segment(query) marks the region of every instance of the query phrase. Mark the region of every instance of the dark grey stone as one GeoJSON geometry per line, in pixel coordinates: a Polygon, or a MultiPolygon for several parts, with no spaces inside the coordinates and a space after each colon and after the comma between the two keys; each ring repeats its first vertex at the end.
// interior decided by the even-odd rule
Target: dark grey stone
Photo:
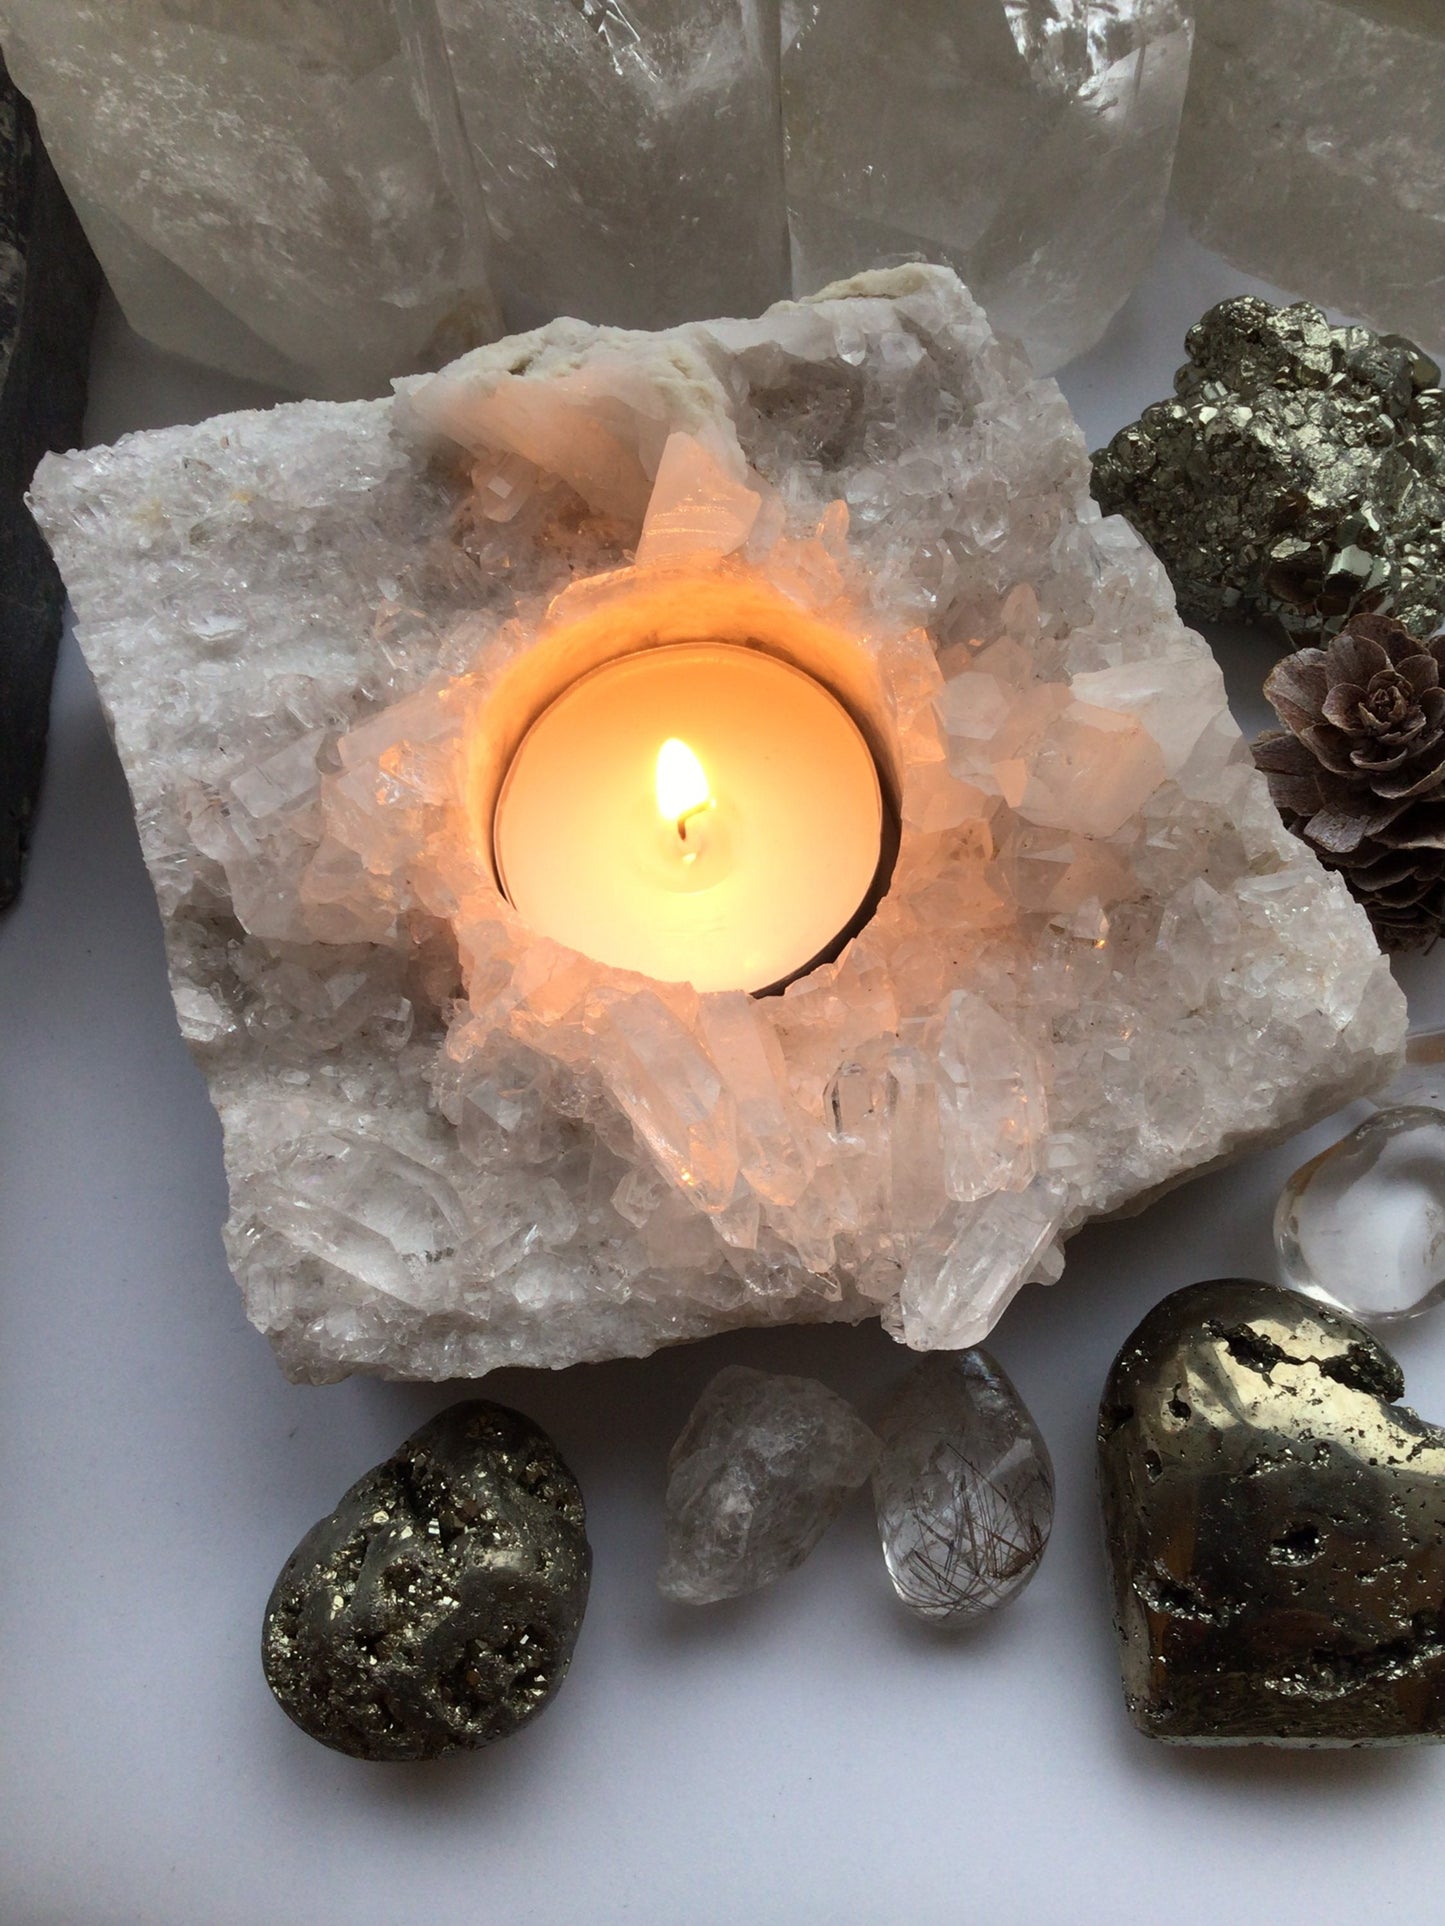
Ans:
{"type": "Polygon", "coordinates": [[[283,1567],[266,1608],[261,1650],[267,1680],[285,1712],[309,1735],[341,1752],[369,1760],[419,1760],[486,1745],[517,1730],[551,1699],[568,1668],[588,1596],[590,1556],[581,1491],[550,1440],[530,1420],[504,1407],[479,1400],[459,1403],[421,1427],[388,1459],[354,1484],[331,1514],[309,1532],[283,1567]]]}
{"type": "Polygon", "coordinates": [[[1399,1366],[1363,1325],[1273,1285],[1225,1279],[1179,1290],[1149,1313],[1119,1353],[1104,1393],[1099,1424],[1099,1471],[1126,1701],[1136,1726],[1160,1740],[1191,1744],[1360,1745],[1436,1740],[1445,1735],[1445,1433],[1397,1402],[1405,1389],[1399,1366]]]}
{"type": "Polygon", "coordinates": [[[92,331],[101,282],[99,269],[39,141],[28,105],[13,87],[0,56],[0,910],[17,895],[45,753],[51,684],[62,625],[65,595],[57,570],[23,500],[33,472],[45,452],[75,447],[81,439],[92,331]]]}

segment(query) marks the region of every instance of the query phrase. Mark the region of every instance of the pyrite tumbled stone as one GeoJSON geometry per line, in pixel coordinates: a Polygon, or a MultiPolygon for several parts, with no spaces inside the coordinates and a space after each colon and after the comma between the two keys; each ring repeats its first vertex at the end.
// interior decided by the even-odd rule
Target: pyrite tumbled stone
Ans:
{"type": "Polygon", "coordinates": [[[1099,1423],[1099,1470],[1126,1700],[1136,1726],[1161,1740],[1190,1744],[1361,1745],[1436,1740],[1445,1735],[1445,1433],[1397,1402],[1405,1389],[1400,1367],[1365,1328],[1342,1314],[1272,1285],[1225,1279],[1177,1291],[1150,1312],[1122,1348],[1105,1387],[1099,1423]]]}
{"type": "Polygon", "coordinates": [[[457,1404],[418,1429],[391,1457],[361,1478],[299,1544],[280,1573],[266,1608],[261,1655],[267,1679],[283,1710],[309,1735],[339,1751],[368,1760],[417,1760],[484,1746],[509,1734],[543,1709],[566,1673],[585,1609],[591,1568],[583,1503],[576,1481],[545,1434],[528,1419],[504,1407],[479,1400],[457,1404]]]}

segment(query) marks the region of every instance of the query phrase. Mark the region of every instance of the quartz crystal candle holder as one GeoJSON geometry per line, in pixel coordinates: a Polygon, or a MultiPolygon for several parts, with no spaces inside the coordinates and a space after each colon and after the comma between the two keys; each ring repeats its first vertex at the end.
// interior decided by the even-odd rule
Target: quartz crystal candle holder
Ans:
{"type": "Polygon", "coordinates": [[[227,1244],[250,1313],[292,1375],[325,1380],[357,1368],[434,1378],[632,1353],[735,1325],[873,1315],[917,1349],[975,1344],[1026,1280],[1058,1278],[1067,1234],[1249,1144],[1290,1132],[1392,1074],[1404,1029],[1403,1001],[1345,889],[1282,826],[1231,718],[1213,657],[1178,620],[1162,569],[1126,526],[1092,507],[1084,444],[1055,385],[1035,378],[949,271],[918,265],[841,284],[813,300],[648,337],[565,321],[478,352],[378,403],[298,405],[150,434],[46,462],[35,490],[124,759],[166,930],[178,1014],[222,1115],[231,1192],[227,1244]],[[603,967],[524,926],[491,871],[487,814],[512,745],[556,689],[610,653],[697,637],[761,645],[830,684],[865,727],[901,829],[887,894],[842,954],[771,996],[711,993],[603,967]]]}

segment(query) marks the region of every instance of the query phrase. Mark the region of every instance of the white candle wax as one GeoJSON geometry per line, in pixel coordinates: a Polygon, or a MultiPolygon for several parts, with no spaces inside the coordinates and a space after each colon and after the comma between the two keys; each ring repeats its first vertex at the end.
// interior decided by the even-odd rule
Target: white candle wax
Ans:
{"type": "Polygon", "coordinates": [[[649,649],[607,663],[574,682],[532,725],[512,760],[495,810],[494,847],[501,884],[519,914],[537,931],[604,963],[706,990],[761,990],[788,978],[827,950],[863,906],[878,873],[883,827],[882,795],[873,756],[852,716],[821,683],[776,657],[737,644],[685,643],[649,649]]]}

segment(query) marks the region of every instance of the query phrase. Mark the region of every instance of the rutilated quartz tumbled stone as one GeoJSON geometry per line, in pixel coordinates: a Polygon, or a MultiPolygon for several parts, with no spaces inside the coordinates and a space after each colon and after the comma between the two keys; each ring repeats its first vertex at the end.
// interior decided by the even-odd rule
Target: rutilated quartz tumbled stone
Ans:
{"type": "Polygon", "coordinates": [[[581,1491],[551,1442],[530,1420],[502,1406],[478,1400],[456,1404],[413,1433],[390,1458],[363,1476],[297,1546],[277,1579],[265,1613],[262,1653],[266,1678],[283,1709],[310,1736],[339,1751],[371,1761],[426,1759],[490,1744],[526,1723],[549,1701],[567,1671],[587,1600],[591,1562],[581,1491]]]}
{"type": "Polygon", "coordinates": [[[1046,1548],[1054,1515],[1054,1477],[1047,1445],[1012,1382],[987,1350],[975,1348],[959,1353],[936,1353],[922,1360],[899,1386],[878,1426],[883,1447],[872,1477],[876,1516],[887,1569],[900,1601],[921,1618],[958,1627],[1012,1601],[1034,1576],[1046,1548]]]}
{"type": "Polygon", "coordinates": [[[1254,1281],[1219,1280],[1179,1290],[1150,1312],[1122,1348],[1104,1390],[1099,1423],[1099,1472],[1126,1703],[1138,1729],[1164,1741],[1187,1744],[1382,1745],[1441,1739],[1445,1728],[1445,1434],[1398,1403],[1405,1386],[1399,1366],[1362,1325],[1294,1293],[1254,1281]]]}

